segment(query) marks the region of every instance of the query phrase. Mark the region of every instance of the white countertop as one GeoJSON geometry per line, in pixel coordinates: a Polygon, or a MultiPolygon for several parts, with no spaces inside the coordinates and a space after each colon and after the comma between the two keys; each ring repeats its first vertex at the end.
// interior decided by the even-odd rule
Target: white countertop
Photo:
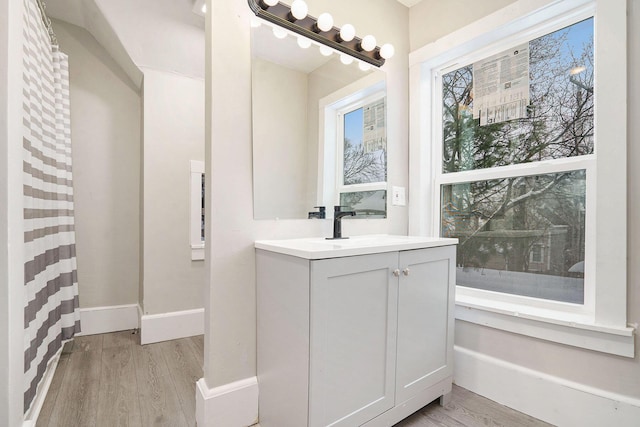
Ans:
{"type": "Polygon", "coordinates": [[[441,246],[454,245],[458,243],[458,239],[452,238],[425,237],[419,236],[383,235],[365,235],[363,236],[351,236],[347,239],[335,240],[328,240],[323,237],[280,240],[259,240],[255,242],[255,248],[312,260],[379,253],[428,248],[441,246]]]}

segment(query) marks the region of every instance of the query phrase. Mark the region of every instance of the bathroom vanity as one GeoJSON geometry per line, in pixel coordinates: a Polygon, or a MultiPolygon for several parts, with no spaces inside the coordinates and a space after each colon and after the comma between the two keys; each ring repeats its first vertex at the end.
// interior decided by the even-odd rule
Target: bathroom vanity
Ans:
{"type": "Polygon", "coordinates": [[[445,400],[452,388],[453,320],[455,277],[455,239],[379,235],[355,237],[343,240],[326,240],[322,238],[256,241],[257,309],[257,370],[259,389],[259,418],[261,427],[391,426],[440,396],[445,400]]]}

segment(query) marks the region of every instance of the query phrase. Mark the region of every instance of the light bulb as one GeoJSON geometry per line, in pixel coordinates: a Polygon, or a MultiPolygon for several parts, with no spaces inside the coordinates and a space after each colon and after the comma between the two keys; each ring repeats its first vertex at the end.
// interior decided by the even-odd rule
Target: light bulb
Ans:
{"type": "Polygon", "coordinates": [[[257,17],[253,16],[250,21],[250,24],[252,28],[257,28],[261,26],[261,21],[257,17]]]}
{"type": "Polygon", "coordinates": [[[320,15],[319,16],[316,24],[319,29],[324,32],[331,30],[333,27],[333,20],[332,16],[328,13],[325,12],[320,15]]]}
{"type": "Polygon", "coordinates": [[[321,45],[319,51],[320,49],[320,53],[324,56],[328,56],[332,55],[333,51],[332,49],[327,46],[323,45],[321,45]]]}
{"type": "Polygon", "coordinates": [[[361,40],[360,47],[365,51],[369,52],[375,49],[376,45],[376,41],[375,37],[371,35],[367,35],[361,40]]]}
{"type": "Polygon", "coordinates": [[[354,59],[354,58],[348,55],[344,54],[343,53],[340,57],[340,60],[343,64],[348,65],[352,63],[354,59]]]}
{"type": "Polygon", "coordinates": [[[355,29],[353,25],[349,24],[346,24],[341,28],[340,33],[340,38],[344,41],[348,42],[354,39],[355,35],[355,29]]]}
{"type": "Polygon", "coordinates": [[[287,36],[287,32],[283,29],[279,27],[274,27],[272,31],[273,31],[274,36],[279,39],[283,39],[287,36]]]}
{"type": "Polygon", "coordinates": [[[301,19],[307,18],[306,17],[308,13],[308,7],[304,0],[294,0],[291,6],[291,12],[292,16],[298,20],[303,20],[301,19]]]}
{"type": "Polygon", "coordinates": [[[305,37],[299,37],[298,36],[297,41],[298,46],[304,49],[306,49],[310,47],[311,45],[311,40],[305,37]]]}
{"type": "Polygon", "coordinates": [[[365,62],[359,62],[358,66],[361,71],[368,71],[371,69],[371,65],[365,62]]]}
{"type": "Polygon", "coordinates": [[[393,46],[393,45],[387,43],[383,45],[380,49],[379,56],[385,59],[389,59],[394,56],[395,50],[393,46]]]}
{"type": "Polygon", "coordinates": [[[278,4],[278,0],[263,0],[266,5],[270,7],[275,5],[278,4]]]}
{"type": "Polygon", "coordinates": [[[207,6],[206,3],[204,3],[201,8],[202,13],[205,14],[206,14],[207,10],[207,6]]]}

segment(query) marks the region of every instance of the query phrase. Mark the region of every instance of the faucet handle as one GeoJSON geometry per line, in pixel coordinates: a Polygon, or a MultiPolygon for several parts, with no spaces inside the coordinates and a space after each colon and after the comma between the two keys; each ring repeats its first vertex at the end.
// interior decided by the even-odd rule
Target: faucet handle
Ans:
{"type": "Polygon", "coordinates": [[[340,212],[342,211],[341,208],[349,208],[349,206],[339,205],[335,205],[334,208],[334,212],[340,212]]]}
{"type": "Polygon", "coordinates": [[[316,208],[320,210],[318,211],[313,211],[308,213],[308,217],[309,219],[313,218],[324,219],[326,218],[326,208],[323,206],[316,206],[313,208],[316,208]]]}

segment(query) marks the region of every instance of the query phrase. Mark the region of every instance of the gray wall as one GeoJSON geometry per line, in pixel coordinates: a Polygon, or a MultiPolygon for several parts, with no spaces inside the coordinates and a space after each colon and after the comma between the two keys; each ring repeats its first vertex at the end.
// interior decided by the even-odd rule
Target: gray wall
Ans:
{"type": "Polygon", "coordinates": [[[253,146],[254,160],[253,164],[254,182],[255,217],[262,219],[286,218],[290,219],[303,218],[313,205],[307,204],[306,191],[307,152],[310,145],[306,144],[308,121],[307,113],[308,95],[308,77],[305,72],[292,69],[255,57],[252,69],[253,146]]]}
{"type": "Polygon", "coordinates": [[[130,79],[98,42],[85,29],[60,21],[54,21],[54,28],[62,51],[69,55],[70,71],[70,92],[71,104],[76,236],[80,304],[82,308],[138,303],[139,249],[139,189],[137,184],[140,179],[140,96],[130,79]]]}
{"type": "MultiPolygon", "coordinates": [[[[214,387],[256,375],[254,241],[260,239],[331,235],[331,221],[312,220],[253,221],[252,189],[250,20],[251,12],[245,0],[213,0],[208,16],[207,35],[206,152],[208,197],[207,202],[207,279],[210,283],[206,290],[205,379],[208,386],[214,387]],[[211,199],[216,205],[211,208],[211,199]]],[[[407,186],[408,180],[408,9],[394,0],[367,1],[309,0],[309,13],[315,17],[326,10],[333,14],[336,26],[349,22],[355,26],[358,35],[375,34],[379,44],[389,42],[395,46],[396,56],[386,64],[388,99],[389,185],[407,186]]],[[[407,208],[390,206],[387,219],[350,221],[343,224],[343,233],[352,235],[373,233],[407,234],[407,208]]]]}
{"type": "Polygon", "coordinates": [[[143,92],[144,101],[143,138],[143,236],[143,296],[142,305],[144,314],[155,314],[199,308],[203,308],[204,277],[204,261],[191,261],[189,225],[190,217],[190,160],[203,160],[204,150],[204,81],[149,68],[142,68],[144,73],[143,92]]]}
{"type": "MultiPolygon", "coordinates": [[[[73,117],[74,172],[76,183],[76,219],[81,307],[87,307],[134,303],[138,302],[139,238],[141,146],[140,140],[141,124],[140,98],[124,74],[88,33],[76,27],[56,21],[55,29],[62,48],[70,57],[72,113],[73,117]]],[[[4,344],[0,353],[0,425],[14,427],[22,425],[22,393],[15,391],[23,388],[23,255],[19,249],[23,245],[22,220],[22,1],[0,0],[0,274],[0,339],[4,344]]],[[[162,83],[155,87],[161,95],[166,88],[173,98],[164,102],[165,112],[153,121],[155,128],[169,130],[166,136],[158,136],[158,140],[165,142],[170,138],[176,149],[183,140],[183,131],[172,131],[171,120],[184,120],[198,130],[199,149],[182,157],[194,155],[196,160],[203,160],[204,87],[201,79],[195,84],[162,83]],[[185,87],[192,96],[187,103],[176,102],[185,87]],[[169,114],[167,108],[169,103],[178,104],[172,111],[181,111],[182,115],[169,114]]],[[[199,270],[199,277],[191,279],[180,270],[171,276],[175,291],[166,293],[161,287],[155,297],[163,301],[156,304],[152,297],[152,306],[163,312],[202,306],[203,267],[192,268],[188,252],[188,269],[199,270]]],[[[179,244],[189,248],[188,216],[163,223],[151,231],[161,237],[165,229],[180,229],[179,244]]],[[[189,165],[186,161],[184,185],[180,179],[164,194],[178,193],[188,195],[189,165]]],[[[171,268],[165,264],[176,255],[169,251],[168,257],[155,259],[163,273],[171,268]]],[[[172,203],[189,207],[181,198],[172,203]]]]}
{"type": "MultiPolygon", "coordinates": [[[[345,67],[335,55],[332,60],[308,73],[290,68],[255,57],[252,60],[252,110],[254,219],[303,219],[317,204],[323,204],[318,197],[319,103],[320,99],[366,76],[355,64],[345,67]]],[[[277,39],[272,39],[272,43],[278,43],[277,39]]]]}
{"type": "Polygon", "coordinates": [[[143,66],[144,82],[140,91],[102,46],[85,29],[60,21],[53,21],[62,50],[69,55],[70,71],[77,246],[80,304],[82,308],[141,303],[144,314],[155,314],[203,307],[204,263],[191,261],[189,231],[190,160],[204,160],[204,81],[143,66]]]}
{"type": "Polygon", "coordinates": [[[516,1],[514,0],[486,0],[480,1],[458,0],[423,0],[410,9],[410,24],[409,28],[410,38],[410,51],[415,50],[457,29],[465,26],[482,17],[488,15],[516,1]]]}
{"type": "MultiPolygon", "coordinates": [[[[455,340],[456,345],[521,366],[597,388],[640,398],[640,340],[636,339],[636,357],[632,359],[614,356],[531,338],[461,321],[456,321],[455,340]]],[[[488,14],[511,2],[498,0],[480,2],[472,0],[458,0],[444,4],[436,0],[426,0],[411,10],[411,32],[412,48],[415,49],[488,14]]],[[[640,74],[640,0],[628,0],[629,9],[628,22],[628,118],[628,192],[629,196],[640,194],[640,145],[640,122],[632,119],[640,114],[640,83],[636,77],[640,74]]],[[[640,217],[640,203],[637,197],[628,197],[628,268],[628,322],[637,324],[640,320],[640,262],[640,227],[636,219],[640,217]]],[[[601,87],[606,90],[606,82],[601,87]]]]}
{"type": "MultiPolygon", "coordinates": [[[[385,73],[378,70],[372,70],[366,73],[362,72],[355,64],[345,67],[335,55],[332,60],[319,67],[309,74],[309,96],[308,115],[307,192],[307,206],[315,206],[323,200],[323,196],[318,194],[319,189],[318,178],[323,171],[319,169],[319,149],[320,144],[319,135],[321,134],[319,101],[350,84],[352,84],[370,74],[378,74],[384,77],[385,73]]],[[[331,203],[326,202],[328,210],[332,210],[331,203]]]]}

